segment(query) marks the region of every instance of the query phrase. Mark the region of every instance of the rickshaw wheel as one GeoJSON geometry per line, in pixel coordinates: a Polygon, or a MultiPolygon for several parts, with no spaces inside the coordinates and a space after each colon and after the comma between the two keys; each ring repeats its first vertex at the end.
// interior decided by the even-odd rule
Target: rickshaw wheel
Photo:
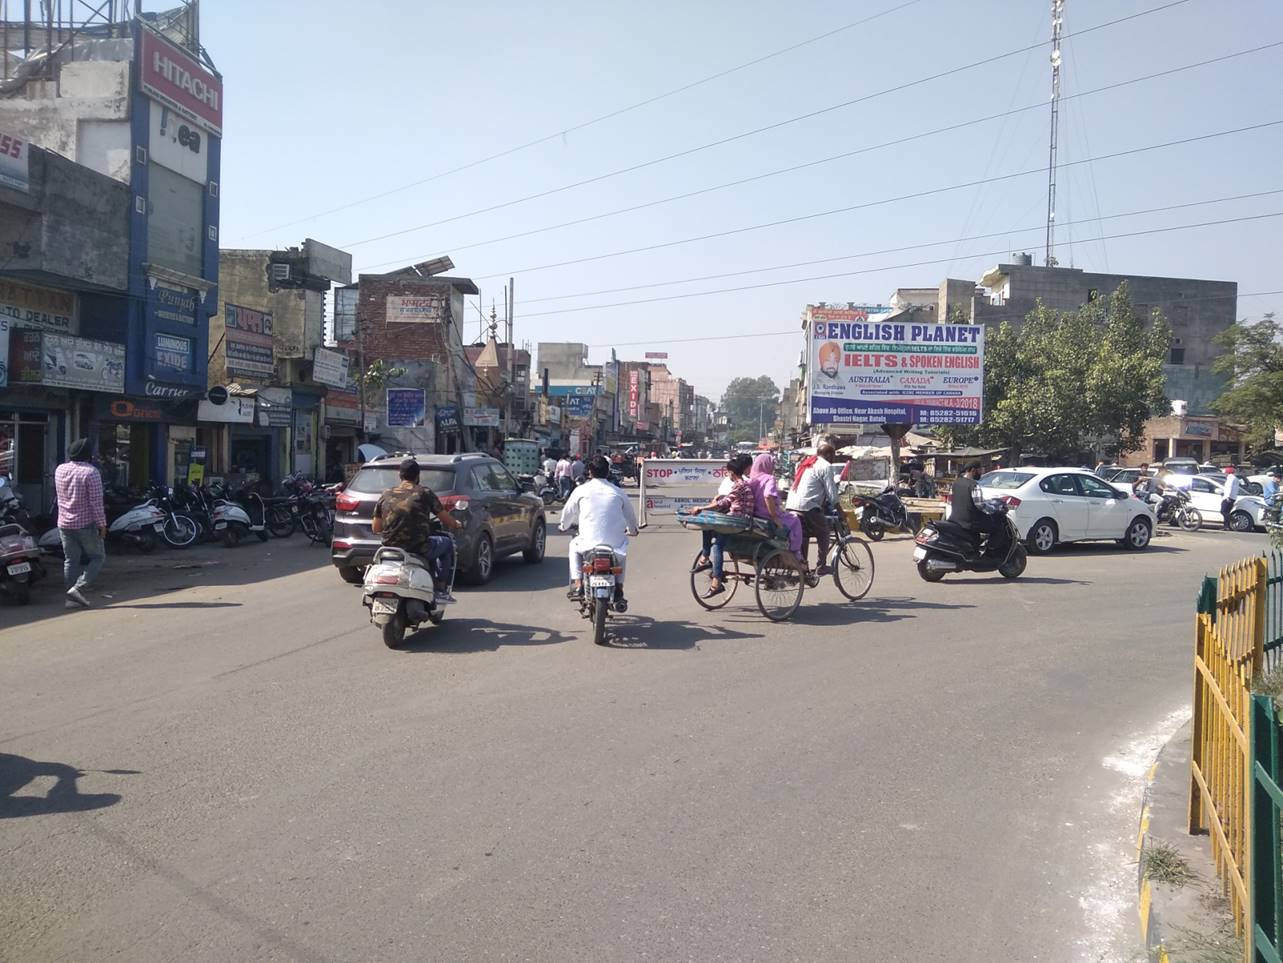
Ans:
{"type": "Polygon", "coordinates": [[[739,585],[739,572],[737,560],[727,554],[724,559],[724,592],[711,596],[707,594],[710,590],[710,570],[695,571],[695,564],[702,555],[702,551],[697,553],[691,567],[690,578],[691,593],[697,603],[706,610],[718,610],[730,602],[739,585]]]}
{"type": "Polygon", "coordinates": [[[783,621],[791,617],[800,605],[805,587],[804,574],[797,566],[791,554],[777,549],[767,554],[758,564],[754,581],[757,605],[764,616],[773,621],[783,621]]]}

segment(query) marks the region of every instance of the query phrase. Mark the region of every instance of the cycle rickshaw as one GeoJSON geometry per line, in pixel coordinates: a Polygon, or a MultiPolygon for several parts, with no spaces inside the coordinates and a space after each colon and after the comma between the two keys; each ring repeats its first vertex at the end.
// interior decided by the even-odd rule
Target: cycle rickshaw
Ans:
{"type": "MultiPolygon", "coordinates": [[[[718,610],[729,604],[741,583],[754,589],[757,607],[771,621],[784,621],[791,617],[801,604],[805,589],[818,587],[822,578],[813,571],[802,571],[789,549],[786,533],[767,520],[758,518],[746,519],[714,512],[701,512],[678,519],[687,528],[712,531],[723,537],[724,575],[724,592],[711,596],[706,570],[698,570],[692,565],[690,576],[691,591],[696,603],[708,610],[718,610]]],[[[828,515],[832,536],[828,560],[834,582],[844,597],[857,602],[870,591],[874,578],[874,560],[867,543],[851,533],[845,516],[841,512],[828,515]]]]}

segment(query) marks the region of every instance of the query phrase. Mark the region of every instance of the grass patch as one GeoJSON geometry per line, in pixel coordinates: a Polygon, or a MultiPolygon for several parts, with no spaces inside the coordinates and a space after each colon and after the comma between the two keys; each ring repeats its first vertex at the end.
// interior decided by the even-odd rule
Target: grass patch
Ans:
{"type": "Polygon", "coordinates": [[[1202,933],[1177,926],[1174,938],[1166,945],[1173,955],[1180,953],[1180,959],[1192,963],[1241,963],[1243,956],[1242,943],[1235,933],[1231,919],[1220,924],[1214,932],[1202,933]]]}
{"type": "Polygon", "coordinates": [[[1283,663],[1257,680],[1253,687],[1253,692],[1271,697],[1275,704],[1276,710],[1283,711],[1283,663]]]}
{"type": "Polygon", "coordinates": [[[1195,879],[1195,875],[1182,855],[1171,845],[1151,837],[1148,841],[1144,851],[1142,872],[1145,879],[1179,888],[1186,885],[1195,879]]]}

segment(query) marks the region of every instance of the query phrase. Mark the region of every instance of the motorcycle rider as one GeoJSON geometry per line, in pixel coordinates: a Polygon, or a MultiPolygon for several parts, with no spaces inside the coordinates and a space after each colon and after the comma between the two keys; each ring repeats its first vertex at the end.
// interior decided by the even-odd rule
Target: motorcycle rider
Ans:
{"type": "Polygon", "coordinates": [[[602,455],[592,459],[589,469],[590,480],[574,489],[562,510],[559,528],[564,532],[577,525],[580,531],[569,543],[569,562],[571,585],[566,597],[573,600],[580,598],[582,590],[582,554],[600,545],[608,545],[618,557],[621,570],[616,579],[614,600],[616,604],[624,601],[623,587],[625,574],[628,536],[637,534],[638,524],[631,500],[617,487],[609,482],[610,465],[602,455]]]}
{"type": "Polygon", "coordinates": [[[419,484],[421,469],[416,459],[410,457],[403,460],[399,467],[400,485],[384,492],[375,507],[372,524],[373,531],[381,537],[382,545],[401,548],[426,560],[433,575],[436,603],[446,605],[455,601],[451,595],[449,575],[454,567],[454,544],[452,538],[440,533],[437,523],[456,531],[464,526],[451,515],[433,491],[419,484]]]}
{"type": "Polygon", "coordinates": [[[994,534],[999,531],[1002,521],[985,510],[983,494],[978,482],[982,471],[981,463],[975,461],[966,465],[952,487],[950,514],[949,520],[970,532],[973,544],[979,548],[981,536],[994,534]]]}

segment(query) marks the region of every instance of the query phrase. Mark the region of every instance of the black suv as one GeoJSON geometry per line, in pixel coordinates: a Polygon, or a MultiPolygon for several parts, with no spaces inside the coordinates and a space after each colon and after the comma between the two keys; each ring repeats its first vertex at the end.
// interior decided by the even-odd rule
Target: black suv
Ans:
{"type": "MultiPolygon", "coordinates": [[[[543,499],[523,489],[501,461],[481,453],[453,455],[413,454],[421,469],[420,484],[434,491],[465,527],[456,533],[459,574],[473,584],[484,584],[491,577],[495,559],[520,552],[528,563],[540,563],[545,555],[546,527],[543,499]]],[[[407,455],[398,453],[367,462],[337,496],[331,559],[345,581],[358,584],[363,581],[363,571],[382,542],[372,529],[373,507],[385,491],[400,484],[398,467],[407,455]]]]}

